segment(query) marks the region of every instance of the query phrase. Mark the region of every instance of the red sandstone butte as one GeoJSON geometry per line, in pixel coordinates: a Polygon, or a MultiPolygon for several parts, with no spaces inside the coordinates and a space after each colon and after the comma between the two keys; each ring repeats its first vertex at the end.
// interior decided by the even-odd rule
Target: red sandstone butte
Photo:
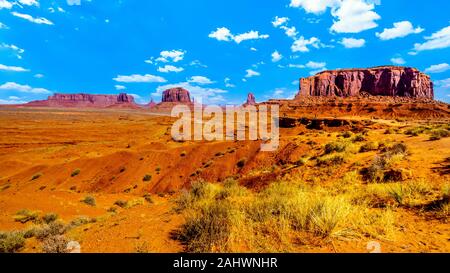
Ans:
{"type": "Polygon", "coordinates": [[[134,107],[138,106],[135,104],[134,97],[126,94],[122,93],[118,95],[99,95],[85,94],[81,93],[79,94],[54,94],[53,96],[49,96],[47,100],[37,101],[33,101],[25,105],[27,106],[58,107],[83,107],[104,108],[116,106],[130,106],[134,107]]]}
{"type": "Polygon", "coordinates": [[[256,99],[254,95],[255,94],[249,93],[247,97],[247,100],[245,104],[243,105],[245,106],[249,106],[256,105],[256,99]]]}
{"type": "Polygon", "coordinates": [[[192,103],[189,91],[183,88],[179,87],[176,88],[172,88],[164,91],[162,95],[162,102],[165,103],[192,103]]]}
{"type": "Polygon", "coordinates": [[[297,100],[303,96],[336,96],[341,97],[358,96],[364,92],[374,96],[389,96],[434,99],[434,95],[433,84],[429,76],[414,68],[393,66],[383,66],[374,68],[360,69],[346,69],[325,71],[311,77],[300,79],[300,91],[296,98],[297,100]]]}

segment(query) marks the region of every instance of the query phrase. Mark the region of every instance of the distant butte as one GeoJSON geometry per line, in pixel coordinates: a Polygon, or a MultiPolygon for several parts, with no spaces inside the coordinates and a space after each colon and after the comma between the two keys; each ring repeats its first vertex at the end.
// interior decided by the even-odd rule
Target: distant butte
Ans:
{"type": "Polygon", "coordinates": [[[167,102],[172,103],[190,103],[192,102],[189,91],[183,88],[179,87],[175,88],[173,88],[165,90],[162,95],[162,102],[165,103],[167,102]]]}
{"type": "Polygon", "coordinates": [[[306,78],[300,79],[300,91],[296,98],[299,99],[304,96],[332,96],[343,97],[358,96],[364,93],[374,96],[409,97],[412,98],[424,98],[433,99],[434,95],[433,84],[429,76],[414,68],[394,66],[383,66],[374,68],[360,69],[348,69],[332,70],[321,72],[314,76],[306,78]]]}
{"type": "Polygon", "coordinates": [[[246,106],[252,106],[256,105],[256,99],[253,93],[249,93],[247,96],[247,100],[245,104],[243,105],[246,106]]]}
{"type": "Polygon", "coordinates": [[[44,107],[68,107],[85,108],[83,107],[92,108],[105,108],[117,106],[118,107],[129,107],[133,108],[138,106],[135,102],[134,97],[130,95],[123,93],[116,95],[102,95],[82,94],[84,93],[76,94],[57,94],[59,93],[49,96],[47,100],[35,101],[26,104],[25,106],[44,107]]]}

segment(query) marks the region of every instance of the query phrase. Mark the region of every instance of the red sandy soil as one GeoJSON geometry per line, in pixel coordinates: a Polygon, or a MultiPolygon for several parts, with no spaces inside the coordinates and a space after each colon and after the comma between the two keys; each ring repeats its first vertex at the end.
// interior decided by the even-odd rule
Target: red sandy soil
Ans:
{"type": "MultiPolygon", "coordinates": [[[[174,119],[163,115],[128,109],[90,110],[30,108],[0,108],[0,190],[0,226],[0,230],[23,230],[28,226],[14,221],[13,215],[22,208],[44,213],[55,212],[67,223],[80,216],[96,217],[98,222],[72,230],[69,235],[81,242],[82,252],[133,252],[141,250],[152,252],[181,252],[184,248],[178,241],[171,239],[171,233],[183,223],[183,216],[174,212],[173,202],[180,190],[189,186],[191,181],[201,178],[211,182],[219,182],[230,176],[240,175],[242,183],[255,189],[268,180],[258,171],[280,163],[293,161],[317,148],[297,141],[302,133],[320,145],[329,140],[328,133],[345,131],[350,128],[327,128],[324,133],[310,132],[303,127],[281,130],[281,149],[274,153],[260,153],[260,141],[228,142],[174,142],[170,135],[170,128],[174,119]],[[146,193],[152,193],[153,204],[148,203],[127,209],[118,209],[117,215],[106,212],[118,200],[131,200],[142,197],[146,193]],[[97,204],[94,208],[79,201],[87,195],[95,197],[97,204]],[[235,164],[244,157],[249,162],[242,170],[235,164]],[[147,174],[153,176],[150,182],[144,182],[142,178],[147,174]],[[80,170],[79,175],[72,177],[72,171],[80,170]],[[38,179],[32,180],[34,174],[41,174],[38,179]]],[[[406,210],[400,209],[396,212],[398,220],[397,227],[404,230],[395,242],[382,242],[382,250],[390,252],[450,252],[450,224],[406,210]]],[[[450,154],[450,138],[431,143],[424,137],[413,138],[403,135],[397,135],[395,141],[404,141],[413,152],[407,167],[416,170],[417,175],[441,186],[449,177],[433,171],[432,167],[440,167],[450,154]]],[[[366,242],[337,242],[298,245],[298,252],[366,252],[366,242]]],[[[409,123],[387,120],[377,120],[369,128],[379,137],[385,137],[382,132],[389,126],[403,126],[409,123]]],[[[24,252],[40,252],[39,243],[33,239],[28,241],[24,252]]],[[[303,174],[305,181],[318,173],[295,170],[303,174]]],[[[350,114],[347,118],[360,122],[364,119],[350,114]]],[[[364,165],[370,163],[370,158],[360,158],[364,165]]]]}

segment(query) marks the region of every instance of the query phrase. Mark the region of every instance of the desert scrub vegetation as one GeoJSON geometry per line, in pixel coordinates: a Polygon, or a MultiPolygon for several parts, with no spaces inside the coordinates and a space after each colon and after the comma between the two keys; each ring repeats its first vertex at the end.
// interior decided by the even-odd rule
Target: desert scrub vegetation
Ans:
{"type": "Polygon", "coordinates": [[[361,173],[366,181],[375,183],[388,182],[394,182],[404,180],[404,178],[408,176],[408,171],[403,169],[395,169],[394,167],[396,163],[404,159],[408,154],[408,150],[406,145],[402,143],[398,143],[391,146],[385,147],[382,154],[377,155],[373,160],[370,166],[361,170],[361,173]]]}
{"type": "Polygon", "coordinates": [[[390,210],[386,209],[373,210],[363,204],[354,204],[349,196],[343,194],[335,195],[324,188],[310,187],[295,181],[274,182],[259,192],[251,191],[239,185],[233,180],[229,180],[221,185],[208,183],[203,181],[193,184],[190,190],[183,193],[177,201],[177,210],[184,214],[186,221],[177,233],[176,237],[184,243],[188,252],[281,252],[294,251],[295,241],[305,237],[327,240],[353,239],[365,237],[374,238],[388,238],[392,235],[394,218],[390,210]]]}
{"type": "Polygon", "coordinates": [[[76,169],[72,171],[71,176],[71,177],[75,177],[79,175],[81,172],[81,170],[80,169],[76,169]]]}
{"type": "Polygon", "coordinates": [[[445,138],[450,136],[450,131],[446,129],[437,129],[433,130],[429,133],[431,134],[430,139],[432,141],[441,140],[439,139],[445,138]]]}
{"type": "Polygon", "coordinates": [[[316,163],[317,166],[320,167],[325,167],[323,166],[329,167],[338,166],[343,164],[344,162],[345,164],[345,159],[343,155],[339,154],[332,154],[330,155],[325,155],[321,157],[317,158],[316,163]]]}
{"type": "Polygon", "coordinates": [[[96,201],[94,197],[90,196],[86,196],[83,200],[80,201],[90,206],[96,206],[96,201]]]}
{"type": "Polygon", "coordinates": [[[31,181],[33,181],[39,179],[41,177],[42,177],[43,174],[41,173],[37,173],[35,174],[31,177],[31,181]]]}
{"type": "Polygon", "coordinates": [[[14,217],[13,217],[15,221],[24,224],[31,221],[34,222],[38,222],[39,220],[39,212],[37,211],[31,211],[27,209],[24,209],[17,212],[16,213],[14,217]]]}
{"type": "Polygon", "coordinates": [[[145,176],[144,174],[143,180],[144,182],[148,182],[152,180],[152,176],[150,174],[146,174],[145,176]]]}
{"type": "Polygon", "coordinates": [[[42,216],[42,221],[30,226],[26,229],[21,231],[0,232],[0,253],[9,253],[20,252],[23,248],[27,239],[34,238],[41,243],[41,251],[45,253],[63,253],[67,252],[67,244],[69,240],[66,237],[66,233],[72,229],[87,224],[92,223],[93,219],[82,217],[76,219],[67,224],[60,220],[56,219],[56,214],[50,213],[42,216]]]}
{"type": "Polygon", "coordinates": [[[0,253],[14,253],[19,251],[23,248],[25,244],[25,241],[24,232],[13,231],[11,232],[0,232],[0,253]]]}

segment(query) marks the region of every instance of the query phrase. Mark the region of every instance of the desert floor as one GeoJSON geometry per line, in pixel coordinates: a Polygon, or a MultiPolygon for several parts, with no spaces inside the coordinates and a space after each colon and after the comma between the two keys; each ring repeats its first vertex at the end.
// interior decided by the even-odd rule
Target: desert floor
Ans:
{"type": "MultiPolygon", "coordinates": [[[[23,231],[45,225],[38,218],[50,213],[57,214],[60,220],[66,224],[83,217],[83,224],[74,226],[64,234],[66,238],[80,242],[82,252],[187,252],[186,245],[174,235],[192,215],[176,209],[180,198],[194,181],[203,180],[220,186],[223,181],[232,177],[249,190],[252,197],[275,181],[317,187],[332,192],[348,186],[348,173],[353,173],[360,195],[374,186],[357,175],[360,170],[369,166],[381,151],[378,144],[388,146],[394,143],[403,143],[408,149],[408,154],[394,163],[396,182],[376,183],[389,188],[421,180],[421,189],[404,196],[396,198],[388,188],[378,204],[365,207],[368,211],[389,210],[394,220],[388,237],[385,231],[363,232],[357,227],[359,236],[341,236],[332,232],[319,234],[309,229],[298,232],[289,228],[289,242],[280,239],[285,247],[255,246],[243,241],[241,247],[234,241],[234,249],[202,248],[209,251],[341,252],[368,252],[367,244],[372,241],[380,242],[383,252],[450,252],[450,225],[448,221],[448,203],[438,208],[431,206],[447,198],[444,188],[448,189],[450,178],[450,137],[431,141],[429,133],[425,130],[415,134],[404,133],[409,129],[421,126],[448,126],[448,120],[441,124],[421,124],[417,121],[372,119],[353,117],[343,118],[354,122],[354,126],[328,127],[318,130],[299,126],[281,129],[281,148],[273,153],[259,152],[260,141],[228,142],[174,142],[169,133],[174,118],[135,110],[85,110],[14,108],[0,108],[0,232],[23,231]],[[348,141],[347,151],[342,153],[343,161],[336,166],[326,164],[325,145],[334,141],[348,141]],[[376,148],[361,152],[361,147],[368,143],[378,143],[376,148]],[[17,217],[20,210],[27,210],[29,221],[17,217]],[[83,201],[88,196],[93,197],[95,204],[83,201]],[[351,141],[356,135],[364,135],[364,139],[351,141]],[[350,131],[354,132],[348,138],[342,134],[350,131]]],[[[20,252],[41,252],[43,243],[39,236],[29,236],[20,252]]],[[[253,236],[242,232],[242,237],[253,236]]]]}

